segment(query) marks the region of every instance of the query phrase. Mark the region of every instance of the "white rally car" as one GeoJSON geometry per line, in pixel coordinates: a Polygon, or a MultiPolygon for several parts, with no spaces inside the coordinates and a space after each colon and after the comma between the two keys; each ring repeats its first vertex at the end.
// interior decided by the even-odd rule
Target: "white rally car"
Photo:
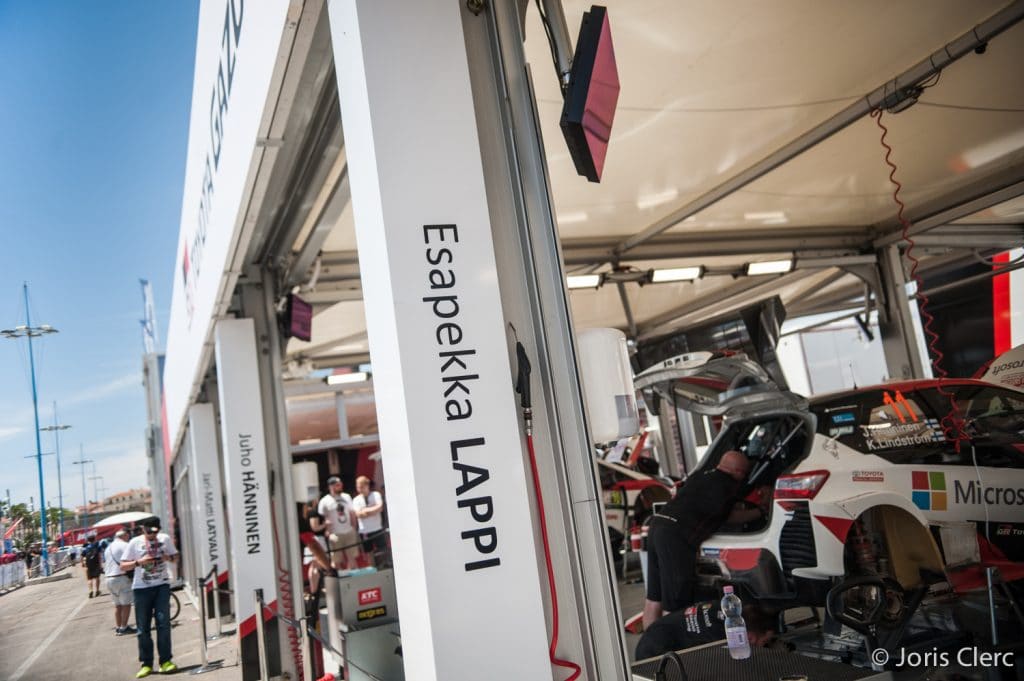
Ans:
{"type": "Polygon", "coordinates": [[[700,546],[699,574],[706,585],[727,581],[742,586],[751,597],[794,604],[821,604],[836,578],[877,574],[897,580],[905,590],[920,585],[924,575],[942,573],[950,563],[986,562],[998,565],[1006,580],[1024,578],[1024,392],[983,381],[966,379],[908,381],[829,394],[810,400],[778,389],[764,370],[741,354],[704,353],[681,354],[637,375],[636,388],[654,391],[685,409],[723,417],[723,426],[697,472],[714,467],[724,451],[737,448],[753,460],[748,486],[773,490],[764,520],[739,527],[724,527],[700,546]],[[951,393],[962,416],[959,449],[947,437],[951,393]]]}

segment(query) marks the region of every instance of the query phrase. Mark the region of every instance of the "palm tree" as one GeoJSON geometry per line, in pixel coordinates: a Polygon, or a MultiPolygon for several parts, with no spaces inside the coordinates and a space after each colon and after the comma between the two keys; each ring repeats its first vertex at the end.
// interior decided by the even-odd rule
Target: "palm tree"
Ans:
{"type": "MultiPolygon", "coordinates": [[[[61,508],[53,506],[48,506],[46,513],[47,517],[47,531],[48,537],[55,538],[51,541],[58,541],[57,533],[59,532],[61,508]]],[[[65,509],[65,515],[68,513],[65,509]]]]}
{"type": "Polygon", "coordinates": [[[35,527],[31,527],[19,536],[15,538],[13,542],[16,550],[20,552],[28,552],[33,545],[41,540],[41,536],[35,527]]]}
{"type": "Polygon", "coordinates": [[[22,503],[12,504],[10,511],[10,517],[14,519],[23,518],[27,518],[30,514],[29,510],[26,504],[22,503]]]}

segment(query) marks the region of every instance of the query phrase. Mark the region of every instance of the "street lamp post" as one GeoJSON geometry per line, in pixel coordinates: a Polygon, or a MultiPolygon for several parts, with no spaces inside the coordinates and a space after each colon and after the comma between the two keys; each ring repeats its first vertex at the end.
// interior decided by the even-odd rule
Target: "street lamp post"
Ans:
{"type": "Polygon", "coordinates": [[[59,439],[59,431],[70,429],[71,425],[59,425],[57,415],[57,405],[54,401],[54,422],[52,426],[47,426],[40,429],[43,431],[53,431],[55,440],[55,451],[57,464],[58,480],[58,497],[59,515],[60,547],[64,548],[64,512],[62,492],[62,480],[59,439]]]}
{"type": "MultiPolygon", "coordinates": [[[[41,517],[45,516],[45,501],[40,434],[39,429],[38,399],[34,363],[34,355],[32,338],[56,332],[54,328],[45,324],[38,327],[32,327],[30,317],[27,282],[23,286],[26,320],[26,325],[0,331],[0,335],[13,339],[24,337],[28,340],[33,407],[37,456],[37,466],[39,482],[41,517]]],[[[41,559],[44,576],[49,576],[49,569],[46,524],[42,522],[42,540],[41,559]]]]}
{"type": "Polygon", "coordinates": [[[105,494],[106,489],[105,485],[101,485],[96,481],[100,480],[104,480],[104,476],[100,475],[93,475],[89,479],[94,481],[94,495],[96,496],[97,502],[101,507],[102,511],[106,509],[101,500],[101,491],[105,494]]]}
{"type": "Polygon", "coordinates": [[[87,525],[88,513],[88,503],[86,491],[86,485],[85,464],[94,463],[94,461],[85,459],[84,454],[83,447],[80,443],[80,460],[71,462],[76,465],[81,465],[82,478],[83,510],[83,519],[82,526],[87,525]]]}

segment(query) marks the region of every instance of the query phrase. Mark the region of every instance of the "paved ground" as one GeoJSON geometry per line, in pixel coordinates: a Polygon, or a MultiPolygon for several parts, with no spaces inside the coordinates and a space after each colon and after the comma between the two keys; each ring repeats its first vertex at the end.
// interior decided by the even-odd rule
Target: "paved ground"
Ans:
{"type": "MultiPolygon", "coordinates": [[[[113,607],[109,593],[90,600],[82,571],[77,567],[71,569],[72,579],[25,586],[0,594],[0,681],[55,681],[86,679],[100,681],[133,679],[138,667],[136,640],[134,636],[116,637],[113,632],[113,607]]],[[[200,664],[198,613],[183,591],[178,591],[183,608],[172,629],[174,659],[181,669],[176,676],[182,679],[200,664]]],[[[225,665],[222,669],[194,677],[203,681],[241,681],[234,638],[229,628],[223,637],[208,644],[209,659],[222,659],[225,665]]],[[[639,611],[643,602],[643,584],[619,582],[624,617],[639,611]]],[[[627,648],[631,660],[639,635],[626,634],[627,648]]],[[[155,680],[169,677],[153,674],[150,678],[155,680]]]]}
{"type": "MultiPolygon", "coordinates": [[[[621,613],[623,620],[627,619],[642,611],[645,598],[645,589],[639,567],[636,567],[627,573],[627,579],[618,581],[621,613]]],[[[634,661],[634,652],[640,638],[640,634],[631,634],[627,630],[624,634],[627,657],[630,662],[634,661]]],[[[631,568],[635,566],[630,564],[631,568]]]]}
{"type": "MultiPolygon", "coordinates": [[[[87,679],[99,681],[133,679],[139,665],[135,636],[114,636],[113,607],[109,593],[89,600],[85,580],[80,568],[72,568],[73,578],[42,584],[24,586],[0,595],[0,679],[7,681],[50,681],[87,679]]],[[[174,660],[181,670],[178,674],[167,677],[155,674],[151,678],[187,678],[188,673],[200,665],[200,635],[198,614],[185,593],[178,591],[182,606],[172,630],[174,660]]],[[[194,677],[205,681],[241,681],[241,672],[237,662],[235,639],[231,634],[209,643],[209,659],[223,659],[224,668],[194,677]]]]}

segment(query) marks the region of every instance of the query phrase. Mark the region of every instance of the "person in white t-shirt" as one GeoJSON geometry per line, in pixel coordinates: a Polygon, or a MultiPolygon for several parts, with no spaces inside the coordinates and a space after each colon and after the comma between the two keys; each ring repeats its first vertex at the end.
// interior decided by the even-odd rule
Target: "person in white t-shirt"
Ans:
{"type": "Polygon", "coordinates": [[[172,658],[170,611],[170,564],[178,558],[178,552],[169,536],[160,532],[160,519],[153,519],[144,525],[145,533],[131,539],[122,557],[121,570],[134,570],[133,588],[140,667],[135,678],[143,678],[153,672],[154,663],[153,642],[150,634],[151,620],[156,620],[157,644],[161,673],[170,673],[178,669],[172,658]]]}
{"type": "Polygon", "coordinates": [[[375,564],[380,562],[387,550],[387,541],[386,534],[383,529],[383,515],[384,503],[382,495],[376,491],[371,491],[371,484],[369,478],[365,476],[359,476],[356,481],[358,496],[352,501],[358,521],[359,533],[363,541],[363,550],[374,558],[375,564]]]}
{"type": "Polygon", "coordinates": [[[133,599],[133,591],[131,578],[123,571],[120,564],[128,545],[128,532],[124,529],[120,529],[115,534],[113,542],[107,547],[104,553],[104,569],[108,590],[112,596],[115,608],[115,634],[119,636],[137,633],[128,623],[133,599]]]}
{"type": "Polygon", "coordinates": [[[322,498],[318,504],[317,511],[323,518],[332,564],[335,569],[349,569],[357,567],[361,553],[359,537],[357,531],[357,521],[350,496],[343,492],[343,483],[339,476],[332,476],[327,480],[329,493],[322,498]]]}

